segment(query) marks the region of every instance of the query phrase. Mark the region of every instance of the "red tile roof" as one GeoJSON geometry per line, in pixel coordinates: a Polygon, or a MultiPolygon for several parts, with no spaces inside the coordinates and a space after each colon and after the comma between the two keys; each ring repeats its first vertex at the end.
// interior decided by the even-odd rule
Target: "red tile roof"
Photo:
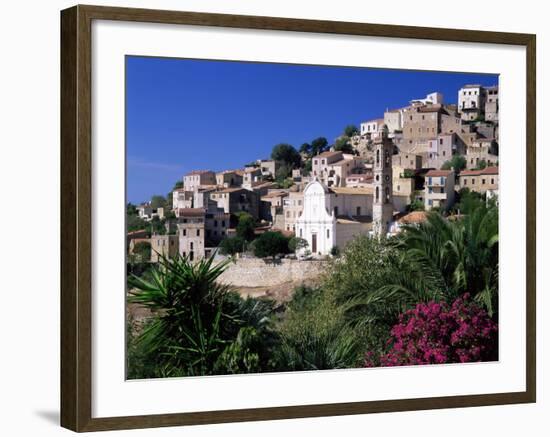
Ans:
{"type": "Polygon", "coordinates": [[[431,177],[448,176],[454,172],[451,170],[429,170],[426,174],[427,177],[431,177]]]}
{"type": "Polygon", "coordinates": [[[427,212],[423,211],[413,211],[398,219],[398,223],[403,224],[418,224],[423,222],[426,221],[427,217],[427,212]]]}
{"type": "Polygon", "coordinates": [[[327,151],[317,155],[320,157],[330,157],[335,156],[342,153],[341,151],[337,151],[331,152],[332,151],[327,151]]]}
{"type": "Polygon", "coordinates": [[[485,169],[481,170],[464,170],[460,172],[459,176],[471,176],[488,175],[492,175],[499,174],[499,168],[495,166],[490,166],[492,167],[486,167],[485,169]]]}

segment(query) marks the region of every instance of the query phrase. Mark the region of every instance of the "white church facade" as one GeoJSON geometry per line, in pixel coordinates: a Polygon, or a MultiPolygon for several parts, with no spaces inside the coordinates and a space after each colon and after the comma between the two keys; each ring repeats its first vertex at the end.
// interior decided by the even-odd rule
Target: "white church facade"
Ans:
{"type": "Polygon", "coordinates": [[[370,231],[372,224],[372,189],[364,188],[328,188],[318,180],[313,180],[304,188],[304,207],[301,215],[296,221],[296,235],[306,240],[308,244],[307,249],[315,256],[329,255],[333,247],[343,248],[345,244],[359,234],[366,234],[370,231]]]}

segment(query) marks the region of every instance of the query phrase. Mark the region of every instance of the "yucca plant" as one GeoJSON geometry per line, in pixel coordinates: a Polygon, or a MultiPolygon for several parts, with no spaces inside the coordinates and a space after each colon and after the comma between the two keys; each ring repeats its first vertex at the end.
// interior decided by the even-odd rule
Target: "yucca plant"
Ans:
{"type": "Polygon", "coordinates": [[[186,257],[178,256],[168,259],[161,255],[158,266],[152,270],[149,281],[132,275],[129,279],[130,291],[127,301],[149,308],[154,315],[136,340],[143,353],[156,361],[156,374],[151,376],[161,377],[170,376],[203,375],[211,374],[216,360],[228,341],[223,335],[222,325],[230,325],[235,322],[235,315],[224,312],[224,305],[231,288],[216,281],[227,266],[227,261],[214,265],[212,256],[193,263],[186,257]]]}

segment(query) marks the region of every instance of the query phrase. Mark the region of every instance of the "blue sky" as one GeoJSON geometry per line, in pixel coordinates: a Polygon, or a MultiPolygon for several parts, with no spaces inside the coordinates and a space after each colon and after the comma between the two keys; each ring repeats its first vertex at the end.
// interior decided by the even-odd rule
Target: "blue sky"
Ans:
{"type": "Polygon", "coordinates": [[[384,109],[402,107],[414,98],[421,98],[433,91],[443,92],[446,103],[456,103],[458,89],[466,83],[496,84],[499,76],[491,75],[316,66],[135,57],[126,57],[126,109],[127,191],[128,201],[138,203],[147,200],[154,194],[166,195],[176,181],[193,169],[221,170],[241,167],[252,160],[269,157],[273,146],[282,142],[298,146],[322,135],[332,142],[347,124],[356,124],[369,119],[382,117],[384,109]]]}

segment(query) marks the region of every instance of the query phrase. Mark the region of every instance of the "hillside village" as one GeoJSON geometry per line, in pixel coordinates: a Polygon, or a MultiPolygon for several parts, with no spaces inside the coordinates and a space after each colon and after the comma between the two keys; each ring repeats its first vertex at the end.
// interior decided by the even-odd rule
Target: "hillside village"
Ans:
{"type": "MultiPolygon", "coordinates": [[[[251,250],[250,246],[265,235],[275,241],[274,232],[292,242],[289,250],[279,249],[280,254],[292,252],[300,259],[321,258],[338,253],[350,241],[359,235],[396,235],[403,226],[419,223],[426,219],[426,211],[436,210],[449,219],[460,215],[459,200],[466,193],[477,192],[485,199],[497,198],[499,187],[498,151],[499,134],[498,86],[464,85],[458,92],[458,104],[446,104],[441,93],[435,92],[397,109],[387,109],[377,119],[364,121],[358,127],[350,126],[330,146],[325,138],[319,138],[297,149],[285,144],[275,146],[270,159],[258,159],[238,168],[216,172],[206,169],[196,169],[183,176],[164,202],[149,202],[136,206],[128,205],[127,251],[131,256],[141,253],[142,261],[157,262],[160,255],[171,257],[178,253],[196,261],[218,252],[233,254],[251,250]],[[150,250],[138,252],[146,245],[150,250]]],[[[258,251],[259,243],[253,252],[258,256],[275,255],[270,251],[258,251]]]]}

